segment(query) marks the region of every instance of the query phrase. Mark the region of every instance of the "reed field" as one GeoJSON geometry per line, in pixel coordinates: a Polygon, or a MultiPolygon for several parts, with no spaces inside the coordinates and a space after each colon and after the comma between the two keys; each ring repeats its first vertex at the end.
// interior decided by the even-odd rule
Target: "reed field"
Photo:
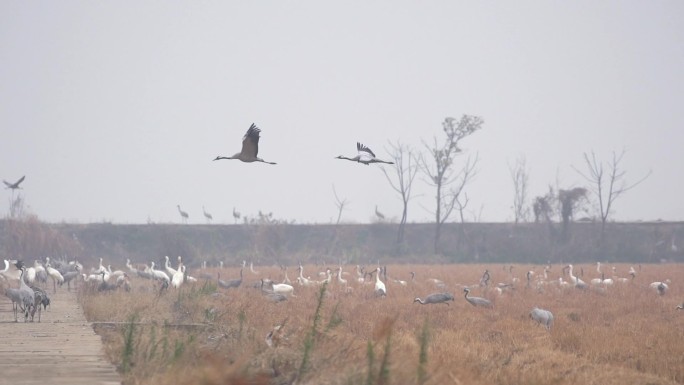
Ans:
{"type": "MultiPolygon", "coordinates": [[[[239,269],[207,269],[188,272],[200,281],[163,291],[155,282],[131,276],[131,291],[99,292],[81,285],[78,295],[87,317],[104,341],[107,356],[118,366],[127,384],[477,384],[684,384],[684,310],[674,310],[684,299],[681,283],[684,264],[635,265],[636,279],[583,290],[558,285],[559,276],[569,281],[561,265],[552,265],[547,278],[554,283],[537,284],[536,279],[543,274],[543,266],[523,265],[496,265],[387,265],[386,298],[374,295],[374,277],[369,284],[358,283],[355,266],[343,266],[346,288],[333,276],[331,284],[306,288],[294,282],[296,271],[288,270],[296,296],[275,304],[259,288],[262,277],[280,283],[284,272],[276,267],[257,266],[258,275],[245,268],[243,282],[238,289],[217,288],[216,274],[220,271],[222,279],[239,278],[239,269]],[[456,299],[448,305],[413,303],[415,298],[443,291],[451,292],[456,299]],[[552,311],[555,321],[550,331],[530,319],[529,313],[534,306],[552,311]],[[463,286],[472,287],[471,296],[488,297],[494,304],[491,309],[475,307],[465,301],[463,286]],[[650,282],[671,280],[664,296],[649,286],[650,282]],[[487,288],[477,286],[486,268],[492,278],[487,288]],[[513,283],[514,287],[499,294],[494,288],[499,283],[513,283]],[[536,273],[528,288],[526,274],[531,269],[536,273]],[[431,279],[443,280],[445,286],[439,289],[431,279]],[[271,347],[265,340],[271,331],[271,347]],[[203,273],[215,278],[199,279],[203,273]],[[405,286],[394,280],[407,281],[405,286]]],[[[598,276],[595,265],[574,265],[574,273],[587,282],[598,276]]],[[[629,264],[604,265],[606,276],[628,277],[629,264]]],[[[304,265],[304,275],[320,281],[324,266],[304,265]]]]}

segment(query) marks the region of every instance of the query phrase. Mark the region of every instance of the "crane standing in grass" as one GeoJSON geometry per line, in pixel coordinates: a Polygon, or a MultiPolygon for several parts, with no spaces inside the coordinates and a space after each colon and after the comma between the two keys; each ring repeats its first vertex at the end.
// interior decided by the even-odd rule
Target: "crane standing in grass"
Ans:
{"type": "Polygon", "coordinates": [[[375,209],[375,214],[380,221],[383,221],[385,218],[384,214],[383,214],[378,210],[378,206],[376,204],[375,209]]]}
{"type": "Polygon", "coordinates": [[[464,288],[465,295],[465,299],[472,305],[478,307],[482,307],[491,308],[492,304],[490,300],[480,297],[469,297],[470,289],[466,287],[467,288],[464,288]]]}
{"type": "Polygon", "coordinates": [[[380,296],[384,296],[383,297],[387,295],[386,287],[384,283],[380,280],[380,275],[383,269],[379,267],[375,269],[376,276],[375,291],[376,295],[380,296]]]}
{"type": "Polygon", "coordinates": [[[182,219],[183,224],[184,223],[187,223],[189,217],[188,213],[182,210],[181,211],[180,205],[177,205],[177,208],[182,219]]]}
{"type": "Polygon", "coordinates": [[[414,300],[414,303],[417,302],[421,304],[432,304],[443,303],[449,305],[447,301],[454,301],[454,296],[449,293],[443,292],[445,293],[438,293],[432,294],[428,296],[423,300],[417,296],[414,300]]]}
{"type": "Polygon", "coordinates": [[[258,147],[261,131],[253,122],[243,138],[241,151],[229,157],[218,156],[213,160],[236,159],[246,163],[259,162],[276,165],[276,162],[269,162],[257,157],[258,153],[258,147]]]}
{"type": "Polygon", "coordinates": [[[243,278],[243,268],[241,268],[240,271],[240,278],[226,281],[221,280],[220,277],[220,273],[221,272],[217,273],[217,283],[219,287],[228,288],[237,288],[241,285],[243,278]]]}
{"type": "Polygon", "coordinates": [[[550,330],[553,324],[554,319],[553,315],[550,311],[534,307],[529,314],[530,318],[537,322],[537,323],[542,325],[548,330],[550,330]]]}
{"type": "Polygon", "coordinates": [[[203,215],[205,216],[207,223],[211,223],[209,222],[213,221],[213,216],[211,214],[207,212],[204,206],[202,206],[203,211],[203,215]]]}

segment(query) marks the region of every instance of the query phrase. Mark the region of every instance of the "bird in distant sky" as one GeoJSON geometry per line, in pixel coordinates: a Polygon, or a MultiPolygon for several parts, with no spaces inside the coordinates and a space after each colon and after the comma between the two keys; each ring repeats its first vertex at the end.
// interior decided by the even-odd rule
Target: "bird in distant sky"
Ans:
{"type": "Polygon", "coordinates": [[[359,142],[357,142],[358,155],[352,158],[349,158],[341,155],[335,158],[338,159],[343,159],[360,163],[367,165],[371,163],[376,163],[395,164],[391,162],[378,159],[372,151],[371,149],[359,142]]]}
{"type": "Polygon", "coordinates": [[[3,183],[6,185],[6,189],[10,189],[14,190],[17,189],[21,189],[20,184],[24,181],[25,177],[26,176],[22,176],[21,178],[14,183],[10,183],[4,180],[3,179],[3,183]]]}
{"type": "Polygon", "coordinates": [[[258,145],[260,137],[260,130],[253,122],[243,138],[241,152],[235,154],[229,157],[218,156],[213,160],[232,159],[237,159],[243,162],[261,162],[269,164],[277,164],[274,162],[269,162],[257,157],[258,151],[258,145]]]}

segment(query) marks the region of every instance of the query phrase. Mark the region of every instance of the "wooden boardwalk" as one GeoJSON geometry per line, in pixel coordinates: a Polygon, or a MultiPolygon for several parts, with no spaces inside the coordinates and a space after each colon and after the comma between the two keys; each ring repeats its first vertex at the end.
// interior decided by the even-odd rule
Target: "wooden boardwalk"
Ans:
{"type": "Polygon", "coordinates": [[[66,287],[58,289],[57,293],[52,293],[52,286],[48,290],[52,305],[42,312],[41,322],[38,322],[38,312],[35,316],[35,322],[23,323],[23,314],[19,313],[19,322],[15,323],[10,300],[2,294],[0,298],[0,385],[9,384],[66,384],[78,385],[83,384],[97,384],[106,385],[121,384],[121,378],[116,369],[104,356],[102,343],[100,337],[94,333],[92,325],[86,321],[81,306],[77,303],[75,291],[67,292],[66,287]]]}

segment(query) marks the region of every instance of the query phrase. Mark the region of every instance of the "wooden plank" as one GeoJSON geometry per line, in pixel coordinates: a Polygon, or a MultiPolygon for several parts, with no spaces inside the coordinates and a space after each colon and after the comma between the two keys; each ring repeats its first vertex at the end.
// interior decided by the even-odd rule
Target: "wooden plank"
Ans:
{"type": "Polygon", "coordinates": [[[93,325],[87,322],[81,308],[77,302],[75,292],[58,289],[57,293],[48,292],[52,305],[41,313],[41,322],[37,322],[38,318],[36,313],[35,322],[23,323],[23,314],[19,313],[19,322],[15,322],[11,303],[8,298],[0,299],[0,333],[3,337],[0,346],[0,385],[9,384],[31,385],[36,384],[70,384],[74,385],[89,384],[97,384],[106,385],[121,384],[121,377],[114,366],[104,356],[101,338],[94,332],[93,325]]]}

